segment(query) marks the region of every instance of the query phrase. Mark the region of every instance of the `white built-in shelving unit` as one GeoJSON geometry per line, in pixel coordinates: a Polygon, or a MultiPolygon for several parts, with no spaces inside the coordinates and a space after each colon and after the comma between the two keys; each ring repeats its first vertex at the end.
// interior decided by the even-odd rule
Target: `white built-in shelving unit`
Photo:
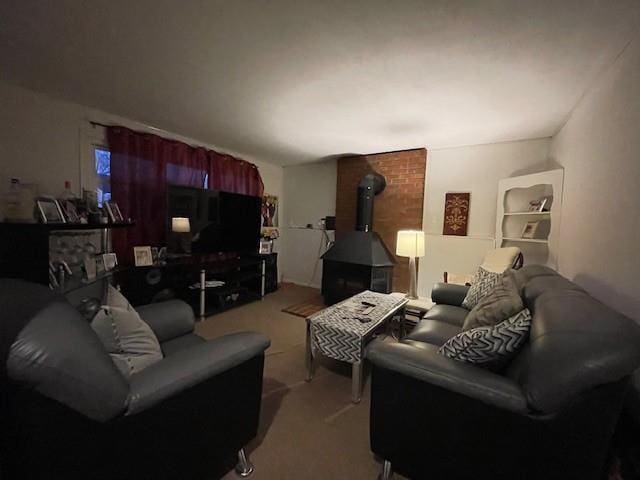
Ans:
{"type": "Polygon", "coordinates": [[[557,269],[557,245],[561,218],[562,204],[563,170],[557,169],[533,174],[503,179],[499,181],[496,227],[496,247],[518,246],[522,251],[524,256],[525,264],[543,264],[557,269]],[[528,211],[531,202],[545,197],[548,199],[543,212],[528,211]],[[538,222],[533,238],[523,238],[523,231],[527,222],[538,222]]]}

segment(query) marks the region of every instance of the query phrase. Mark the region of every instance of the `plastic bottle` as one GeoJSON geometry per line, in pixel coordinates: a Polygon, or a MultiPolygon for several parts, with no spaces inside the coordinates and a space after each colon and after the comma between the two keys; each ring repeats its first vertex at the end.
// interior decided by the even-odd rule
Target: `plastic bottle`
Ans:
{"type": "Polygon", "coordinates": [[[71,191],[71,182],[67,180],[64,185],[65,185],[63,192],[60,194],[59,199],[62,200],[72,200],[76,199],[76,195],[71,191]]]}

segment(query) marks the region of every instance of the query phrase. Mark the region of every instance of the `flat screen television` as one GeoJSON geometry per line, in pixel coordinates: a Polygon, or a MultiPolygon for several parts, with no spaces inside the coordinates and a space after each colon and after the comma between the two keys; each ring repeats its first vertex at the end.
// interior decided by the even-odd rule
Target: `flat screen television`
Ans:
{"type": "Polygon", "coordinates": [[[189,234],[191,239],[191,251],[195,253],[215,253],[222,252],[255,253],[258,248],[261,226],[261,198],[259,197],[197,188],[178,186],[170,186],[168,192],[167,213],[167,238],[169,247],[176,244],[170,240],[176,236],[171,230],[172,218],[177,217],[184,217],[189,218],[191,230],[189,234]]]}

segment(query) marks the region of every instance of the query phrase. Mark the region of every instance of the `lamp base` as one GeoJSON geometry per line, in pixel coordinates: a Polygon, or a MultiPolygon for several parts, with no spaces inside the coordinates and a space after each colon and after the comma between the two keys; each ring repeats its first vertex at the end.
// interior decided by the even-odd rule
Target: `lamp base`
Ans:
{"type": "Polygon", "coordinates": [[[410,282],[409,292],[407,294],[407,298],[412,299],[418,299],[417,292],[416,266],[416,257],[409,257],[410,282]]]}

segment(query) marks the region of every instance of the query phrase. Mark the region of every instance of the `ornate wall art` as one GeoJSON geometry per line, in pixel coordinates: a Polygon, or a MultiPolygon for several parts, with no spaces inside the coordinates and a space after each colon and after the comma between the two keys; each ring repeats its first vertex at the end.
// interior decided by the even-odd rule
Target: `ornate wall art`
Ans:
{"type": "Polygon", "coordinates": [[[467,231],[470,202],[470,192],[464,193],[445,193],[445,199],[444,222],[443,231],[443,235],[450,235],[467,236],[467,231]]]}

